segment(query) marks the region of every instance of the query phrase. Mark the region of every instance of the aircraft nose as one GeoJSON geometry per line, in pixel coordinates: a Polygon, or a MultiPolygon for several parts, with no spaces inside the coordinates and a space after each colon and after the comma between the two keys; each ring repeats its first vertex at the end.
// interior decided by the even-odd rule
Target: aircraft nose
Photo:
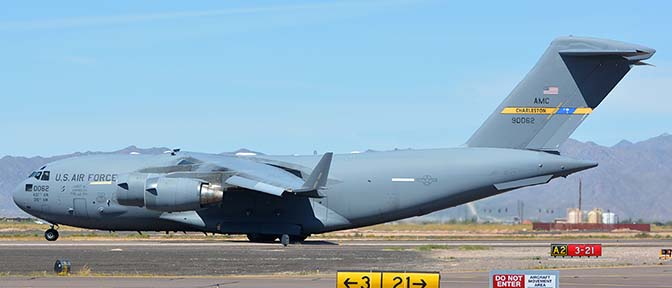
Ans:
{"type": "Polygon", "coordinates": [[[25,190],[26,181],[22,181],[17,187],[16,186],[12,194],[12,197],[14,202],[17,206],[23,210],[25,210],[25,198],[24,194],[26,193],[25,190]]]}

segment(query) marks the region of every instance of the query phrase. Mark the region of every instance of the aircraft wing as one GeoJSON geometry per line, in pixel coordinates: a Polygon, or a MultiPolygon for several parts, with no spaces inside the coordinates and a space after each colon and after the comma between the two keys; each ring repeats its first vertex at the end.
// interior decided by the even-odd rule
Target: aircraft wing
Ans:
{"type": "Polygon", "coordinates": [[[281,167],[255,161],[253,158],[238,158],[216,161],[208,160],[210,164],[215,165],[217,170],[229,172],[231,176],[224,181],[227,184],[246,189],[269,194],[280,197],[287,193],[309,197],[323,197],[318,191],[325,188],[332,159],[334,153],[325,153],[312,172],[305,181],[300,177],[285,170],[281,167]]]}
{"type": "MultiPolygon", "coordinates": [[[[277,196],[281,196],[285,191],[292,190],[291,184],[282,185],[284,183],[274,184],[267,183],[263,180],[255,180],[256,177],[250,177],[250,175],[240,174],[239,175],[235,175],[228,178],[225,183],[235,186],[248,189],[270,194],[277,196]]],[[[276,183],[280,181],[272,181],[275,179],[270,179],[266,182],[274,182],[276,183]]]]}

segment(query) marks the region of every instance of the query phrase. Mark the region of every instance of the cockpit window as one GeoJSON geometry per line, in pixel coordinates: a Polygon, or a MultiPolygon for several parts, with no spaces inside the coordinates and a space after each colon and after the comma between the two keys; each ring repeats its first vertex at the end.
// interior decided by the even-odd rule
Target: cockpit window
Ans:
{"type": "Polygon", "coordinates": [[[39,180],[42,174],[41,170],[39,173],[38,171],[34,177],[39,180]]]}
{"type": "Polygon", "coordinates": [[[50,171],[44,171],[41,176],[41,180],[44,181],[49,181],[50,173],[50,171]]]}
{"type": "Polygon", "coordinates": [[[34,177],[37,173],[38,172],[34,171],[27,177],[30,178],[34,177]]]}

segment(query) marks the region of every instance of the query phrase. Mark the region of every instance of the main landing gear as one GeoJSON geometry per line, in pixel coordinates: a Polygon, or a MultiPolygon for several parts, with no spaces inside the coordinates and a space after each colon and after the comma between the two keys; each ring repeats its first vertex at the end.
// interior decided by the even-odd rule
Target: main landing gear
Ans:
{"type": "Polygon", "coordinates": [[[247,237],[250,242],[263,243],[273,243],[278,237],[278,235],[260,234],[254,233],[250,233],[252,234],[247,234],[247,237]]]}
{"type": "Polygon", "coordinates": [[[55,241],[58,239],[59,235],[58,231],[54,228],[54,225],[51,225],[49,229],[46,230],[44,235],[46,240],[49,241],[55,241]]]}
{"type": "Polygon", "coordinates": [[[266,234],[262,234],[253,233],[247,234],[247,238],[248,238],[250,242],[265,243],[274,243],[279,237],[280,242],[283,246],[287,246],[291,243],[299,243],[304,241],[308,236],[306,235],[292,235],[284,234],[280,235],[266,234]]]}

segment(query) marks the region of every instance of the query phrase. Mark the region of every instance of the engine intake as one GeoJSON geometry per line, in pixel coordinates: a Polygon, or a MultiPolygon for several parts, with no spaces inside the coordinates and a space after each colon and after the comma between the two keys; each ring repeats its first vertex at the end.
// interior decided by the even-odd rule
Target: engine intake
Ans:
{"type": "Polygon", "coordinates": [[[140,207],[144,206],[144,200],[145,184],[148,174],[142,173],[132,173],[126,174],[119,175],[118,185],[116,193],[116,197],[117,201],[120,205],[132,206],[136,206],[140,207]]]}

